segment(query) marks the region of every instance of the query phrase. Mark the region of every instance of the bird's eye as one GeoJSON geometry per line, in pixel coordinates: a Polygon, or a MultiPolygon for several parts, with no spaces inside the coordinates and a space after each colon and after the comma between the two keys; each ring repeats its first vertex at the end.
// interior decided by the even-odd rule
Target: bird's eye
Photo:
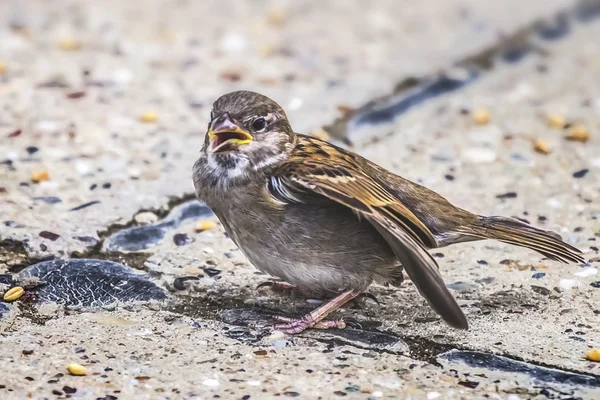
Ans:
{"type": "Polygon", "coordinates": [[[252,129],[257,132],[263,131],[267,126],[267,122],[265,118],[261,117],[257,118],[252,122],[252,129]]]}

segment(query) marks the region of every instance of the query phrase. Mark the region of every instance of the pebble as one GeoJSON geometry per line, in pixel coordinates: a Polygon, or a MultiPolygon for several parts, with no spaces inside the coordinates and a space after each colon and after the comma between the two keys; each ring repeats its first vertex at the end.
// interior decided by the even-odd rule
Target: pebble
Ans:
{"type": "Polygon", "coordinates": [[[75,169],[80,175],[84,175],[88,173],[92,170],[92,166],[89,162],[81,161],[77,161],[75,164],[75,169]]]}
{"type": "Polygon", "coordinates": [[[571,141],[575,141],[585,143],[589,140],[590,136],[589,131],[584,125],[580,124],[576,124],[569,128],[565,137],[565,139],[571,141]]]}
{"type": "Polygon", "coordinates": [[[4,63],[0,61],[0,74],[2,74],[6,73],[8,68],[7,67],[5,63],[4,65],[4,63]]]}
{"type": "Polygon", "coordinates": [[[473,119],[476,124],[481,125],[485,125],[489,123],[491,119],[491,115],[488,109],[478,109],[473,112],[473,119]]]}
{"type": "Polygon", "coordinates": [[[246,47],[247,43],[246,38],[242,35],[238,33],[234,32],[228,32],[222,39],[220,45],[222,50],[228,53],[234,53],[242,51],[246,47]]]}
{"type": "Polygon", "coordinates": [[[560,129],[564,128],[566,124],[566,120],[563,116],[554,114],[547,116],[547,122],[548,124],[551,128],[560,129]]]}
{"type": "Polygon", "coordinates": [[[184,233],[178,233],[173,236],[173,240],[176,245],[179,246],[183,246],[193,242],[193,239],[186,234],[184,233]]]}
{"type": "Polygon", "coordinates": [[[49,172],[46,170],[38,170],[31,173],[31,181],[35,183],[46,181],[50,179],[49,172]]]}
{"type": "Polygon", "coordinates": [[[438,392],[429,392],[427,395],[427,399],[430,400],[436,399],[440,397],[442,395],[438,392]]]}
{"type": "Polygon", "coordinates": [[[202,220],[200,221],[199,221],[195,228],[196,232],[201,232],[213,229],[216,225],[215,221],[209,220],[202,220]]]}
{"type": "Polygon", "coordinates": [[[545,141],[539,139],[535,139],[532,143],[533,145],[533,149],[538,153],[546,155],[551,153],[551,149],[548,143],[545,141]]]}
{"type": "Polygon", "coordinates": [[[24,293],[24,291],[23,287],[18,286],[12,288],[4,293],[3,300],[9,302],[15,301],[19,299],[24,293]]]}
{"type": "Polygon", "coordinates": [[[289,342],[286,340],[278,340],[274,342],[273,343],[273,347],[277,349],[281,349],[286,347],[289,342]]]}
{"type": "Polygon", "coordinates": [[[275,330],[269,335],[268,339],[272,341],[275,341],[283,339],[285,337],[285,333],[281,331],[275,330]]]}
{"type": "Polygon", "coordinates": [[[463,153],[463,157],[468,161],[475,163],[488,163],[492,162],[496,160],[497,156],[495,152],[491,150],[482,148],[467,148],[463,153]]]}
{"type": "Polygon", "coordinates": [[[540,279],[544,277],[545,275],[546,277],[546,273],[542,272],[539,272],[532,275],[533,280],[534,279],[540,279]]]}
{"type": "Polygon", "coordinates": [[[593,267],[585,267],[580,271],[576,273],[575,272],[575,276],[582,277],[587,277],[596,275],[598,273],[598,269],[593,267]]]}
{"type": "Polygon", "coordinates": [[[596,362],[600,362],[600,349],[596,348],[588,352],[586,356],[586,359],[596,362]]]}
{"type": "Polygon", "coordinates": [[[83,376],[87,374],[87,368],[77,363],[70,363],[67,367],[68,372],[72,375],[79,376],[83,376]]]}
{"type": "Polygon", "coordinates": [[[570,290],[574,288],[575,287],[579,287],[580,285],[580,283],[578,281],[569,279],[562,279],[559,281],[559,285],[560,289],[565,290],[570,290]]]}
{"type": "Polygon", "coordinates": [[[546,201],[547,206],[554,208],[558,208],[562,207],[562,202],[559,200],[555,198],[551,198],[546,201]]]}
{"type": "Polygon", "coordinates": [[[157,221],[159,217],[155,214],[151,212],[142,212],[137,214],[134,218],[134,219],[137,223],[141,225],[145,225],[153,223],[157,221]]]}
{"type": "Polygon", "coordinates": [[[589,171],[589,169],[585,168],[586,169],[579,170],[573,173],[573,177],[576,178],[582,178],[586,176],[589,171]]]}
{"type": "Polygon", "coordinates": [[[215,379],[205,379],[203,382],[204,385],[211,387],[215,387],[219,386],[219,381],[215,379]]]}
{"type": "Polygon", "coordinates": [[[39,234],[40,237],[53,241],[55,241],[61,236],[57,234],[52,232],[46,231],[41,231],[39,234]]]}
{"type": "Polygon", "coordinates": [[[156,123],[158,120],[158,115],[156,112],[152,111],[145,111],[140,117],[140,122],[148,124],[151,123],[156,123]]]}

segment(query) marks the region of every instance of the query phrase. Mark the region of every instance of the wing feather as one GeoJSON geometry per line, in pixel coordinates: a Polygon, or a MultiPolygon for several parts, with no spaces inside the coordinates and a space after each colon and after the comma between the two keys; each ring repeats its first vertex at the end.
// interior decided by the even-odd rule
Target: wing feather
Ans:
{"type": "Polygon", "coordinates": [[[366,173],[364,168],[360,168],[358,157],[326,143],[302,136],[300,150],[279,167],[272,176],[268,187],[276,198],[296,202],[302,201],[309,202],[317,194],[339,203],[351,209],[371,223],[390,246],[420,292],[439,315],[453,327],[467,329],[468,325],[466,318],[442,279],[436,262],[426,249],[437,246],[435,237],[423,222],[395,196],[374,178],[366,173]],[[319,149],[310,149],[314,145],[319,149]]]}

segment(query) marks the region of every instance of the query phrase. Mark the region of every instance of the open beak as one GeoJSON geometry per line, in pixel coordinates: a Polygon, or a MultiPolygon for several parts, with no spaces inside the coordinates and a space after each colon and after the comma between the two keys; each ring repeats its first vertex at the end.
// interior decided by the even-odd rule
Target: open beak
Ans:
{"type": "Polygon", "coordinates": [[[247,131],[243,129],[236,123],[232,119],[229,113],[225,113],[212,120],[209,128],[208,135],[210,142],[210,151],[215,153],[218,152],[222,152],[231,150],[236,146],[249,143],[254,139],[247,131]]]}

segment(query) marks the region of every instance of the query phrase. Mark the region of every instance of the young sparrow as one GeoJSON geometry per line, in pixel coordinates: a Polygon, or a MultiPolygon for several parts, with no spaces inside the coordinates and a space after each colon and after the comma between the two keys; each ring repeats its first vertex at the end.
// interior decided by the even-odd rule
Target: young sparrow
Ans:
{"type": "Polygon", "coordinates": [[[493,239],[535,250],[550,259],[565,262],[584,262],[579,250],[562,241],[559,235],[537,228],[513,218],[479,216],[454,206],[437,193],[394,174],[352,152],[312,137],[294,133],[282,108],[269,98],[255,92],[237,91],[222,96],[214,103],[207,134],[200,156],[193,169],[194,184],[198,198],[212,208],[233,241],[259,270],[282,279],[306,293],[334,298],[300,319],[286,318],[274,328],[289,333],[298,333],[308,328],[344,328],[345,322],[324,320],[327,315],[366,290],[371,283],[398,286],[403,280],[403,268],[433,309],[452,327],[468,329],[467,319],[444,283],[435,260],[426,250],[466,241],[493,239]]]}

